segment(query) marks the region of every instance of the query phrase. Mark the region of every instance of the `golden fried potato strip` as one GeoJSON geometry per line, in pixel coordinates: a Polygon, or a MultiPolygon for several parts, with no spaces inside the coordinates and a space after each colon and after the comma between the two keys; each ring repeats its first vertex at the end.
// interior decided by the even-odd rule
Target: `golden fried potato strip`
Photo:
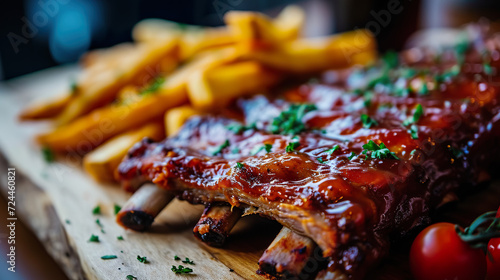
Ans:
{"type": "Polygon", "coordinates": [[[129,150],[133,145],[145,137],[150,138],[155,141],[161,140],[165,135],[163,125],[159,122],[154,122],[134,130],[125,132],[114,137],[105,142],[96,149],[84,156],[83,161],[84,168],[96,181],[105,182],[111,182],[115,181],[113,174],[118,166],[129,150]]]}

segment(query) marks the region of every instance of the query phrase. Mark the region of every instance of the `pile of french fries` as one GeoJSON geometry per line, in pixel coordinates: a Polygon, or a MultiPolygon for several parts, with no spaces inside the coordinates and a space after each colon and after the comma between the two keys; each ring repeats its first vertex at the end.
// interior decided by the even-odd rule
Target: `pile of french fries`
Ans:
{"type": "Polygon", "coordinates": [[[115,169],[130,147],[145,136],[157,140],[175,134],[189,117],[210,112],[227,105],[237,97],[268,90],[278,85],[283,78],[292,75],[308,76],[329,69],[343,68],[358,64],[372,63],[376,56],[375,41],[367,30],[358,30],[322,38],[302,38],[301,31],[305,18],[303,10],[295,6],[288,6],[274,20],[257,12],[230,11],[225,16],[226,26],[214,28],[183,25],[159,19],[149,19],[138,23],[133,30],[134,43],[121,44],[108,49],[92,51],[84,56],[81,61],[83,70],[77,81],[71,85],[65,94],[45,102],[31,105],[21,113],[20,120],[52,120],[56,128],[37,137],[37,141],[44,147],[58,153],[76,153],[82,155],[84,168],[98,181],[113,181],[115,169]]]}

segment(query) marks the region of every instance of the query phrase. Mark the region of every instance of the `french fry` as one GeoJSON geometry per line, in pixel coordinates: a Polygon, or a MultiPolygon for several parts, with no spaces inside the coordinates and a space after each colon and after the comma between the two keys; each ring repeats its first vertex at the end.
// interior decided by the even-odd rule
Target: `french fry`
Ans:
{"type": "Polygon", "coordinates": [[[196,31],[184,33],[180,41],[180,56],[181,60],[185,60],[199,53],[210,49],[223,47],[228,46],[235,43],[235,39],[231,31],[226,27],[219,27],[215,28],[206,28],[202,29],[200,28],[196,31]]]}
{"type": "Polygon", "coordinates": [[[135,51],[135,46],[131,43],[123,43],[116,45],[109,48],[92,50],[87,53],[83,55],[79,62],[84,68],[86,68],[94,66],[99,65],[99,67],[109,68],[109,64],[113,64],[124,56],[126,56],[135,51]]]}
{"type": "Polygon", "coordinates": [[[117,97],[117,102],[120,103],[128,103],[135,102],[141,99],[142,98],[140,92],[139,92],[137,87],[128,85],[121,89],[117,97]]]}
{"type": "Polygon", "coordinates": [[[232,62],[240,56],[233,47],[221,50],[213,51],[205,55],[201,55],[191,62],[185,65],[171,75],[167,76],[165,81],[155,92],[144,95],[138,100],[111,105],[97,109],[86,115],[81,117],[66,125],[58,127],[52,131],[37,137],[39,143],[57,152],[85,154],[112,137],[130,129],[161,118],[167,110],[185,104],[188,98],[187,89],[187,82],[196,71],[208,69],[232,62]]]}
{"type": "Polygon", "coordinates": [[[71,99],[71,93],[66,94],[62,95],[49,100],[38,102],[31,105],[26,108],[20,113],[19,118],[21,120],[36,120],[53,118],[63,111],[71,99]]]}
{"type": "Polygon", "coordinates": [[[157,42],[163,40],[170,40],[175,37],[179,37],[180,58],[182,61],[190,58],[202,51],[212,48],[227,46],[236,42],[232,32],[226,27],[214,27],[216,28],[181,24],[175,22],[159,19],[145,19],[138,23],[133,29],[133,37],[136,42],[157,42]]]}
{"type": "Polygon", "coordinates": [[[204,112],[194,109],[192,106],[188,105],[177,107],[169,110],[165,113],[165,117],[164,121],[165,125],[165,130],[168,137],[175,135],[180,129],[182,127],[186,120],[195,115],[200,115],[204,112]]]}
{"type": "Polygon", "coordinates": [[[84,168],[98,181],[113,181],[114,170],[130,146],[145,135],[157,139],[165,133],[170,136],[175,135],[188,118],[227,105],[236,98],[271,88],[279,83],[283,75],[307,75],[334,68],[348,67],[355,64],[368,64],[377,56],[374,38],[367,31],[359,30],[322,38],[299,38],[304,21],[304,13],[300,8],[292,6],[285,9],[274,19],[252,12],[230,12],[226,14],[227,27],[208,28],[182,25],[162,20],[146,20],[135,26],[133,33],[136,43],[119,45],[107,50],[92,51],[82,59],[83,73],[72,92],[46,102],[32,105],[20,114],[21,119],[55,118],[57,127],[53,131],[37,136],[38,142],[56,152],[84,154],[84,168]],[[163,116],[165,127],[159,125],[163,116]]]}
{"type": "Polygon", "coordinates": [[[375,43],[374,39],[368,31],[362,30],[357,30],[332,36],[312,39],[300,39],[282,43],[279,49],[271,50],[258,48],[252,51],[246,53],[245,58],[257,61],[267,66],[291,73],[300,74],[309,74],[335,68],[342,68],[357,64],[366,64],[373,61],[375,52],[375,43]]]}
{"type": "Polygon", "coordinates": [[[46,146],[56,152],[62,152],[84,154],[89,152],[96,147],[112,137],[130,129],[155,120],[162,116],[166,109],[178,106],[183,104],[187,101],[186,94],[183,87],[172,87],[168,92],[164,89],[162,94],[153,94],[143,98],[137,102],[113,105],[96,109],[87,115],[81,117],[67,125],[59,127],[52,131],[38,136],[37,139],[42,145],[46,146]]]}
{"type": "Polygon", "coordinates": [[[300,37],[305,20],[305,13],[303,9],[298,6],[294,5],[289,5],[284,8],[278,16],[274,19],[274,23],[278,32],[280,33],[279,37],[283,40],[289,40],[296,39],[300,37]]]}
{"type": "MultiPolygon", "coordinates": [[[[119,64],[122,58],[131,54],[135,51],[135,47],[129,43],[122,43],[107,49],[101,49],[92,51],[86,54],[80,60],[80,64],[84,67],[83,81],[90,80],[90,81],[99,79],[99,75],[108,71],[114,71],[119,64]]],[[[34,103],[22,111],[20,115],[20,120],[32,120],[49,119],[57,117],[76,96],[76,90],[83,91],[84,81],[80,86],[62,95],[46,100],[34,103]]]]}
{"type": "Polygon", "coordinates": [[[361,53],[357,53],[350,56],[350,65],[367,65],[374,62],[378,57],[378,53],[375,49],[370,51],[363,52],[361,53]]]}
{"type": "Polygon", "coordinates": [[[296,39],[300,34],[305,18],[304,12],[299,6],[289,5],[273,20],[262,14],[254,12],[231,11],[227,13],[225,17],[228,27],[217,27],[215,28],[181,24],[165,20],[157,19],[147,19],[140,22],[133,28],[133,37],[136,42],[156,42],[160,40],[170,40],[171,38],[179,36],[180,52],[181,61],[187,59],[202,51],[212,48],[222,47],[237,43],[249,41],[260,40],[277,43],[286,40],[296,39]]]}
{"type": "Polygon", "coordinates": [[[305,16],[304,12],[300,7],[291,5],[287,7],[279,14],[277,18],[273,20],[263,14],[254,12],[238,11],[231,11],[225,14],[224,19],[229,28],[232,30],[236,39],[239,44],[243,44],[254,43],[255,41],[272,46],[279,45],[281,42],[286,41],[293,40],[299,37],[302,28],[305,20],[305,16]]]}
{"type": "Polygon", "coordinates": [[[107,141],[96,149],[84,156],[83,161],[83,165],[85,169],[96,181],[105,182],[111,182],[115,181],[113,174],[117,167],[128,151],[133,145],[145,137],[158,141],[164,137],[164,130],[161,123],[151,123],[138,129],[127,132],[114,137],[107,141]]]}
{"type": "Polygon", "coordinates": [[[188,81],[193,74],[198,71],[205,71],[223,65],[231,63],[239,59],[242,55],[236,47],[227,47],[198,54],[188,63],[181,67],[169,76],[167,76],[167,80],[163,87],[159,89],[160,94],[164,90],[169,91],[173,88],[182,88],[185,92],[188,81]]]}
{"type": "Polygon", "coordinates": [[[96,108],[100,107],[109,103],[115,98],[120,89],[126,85],[139,85],[143,84],[159,73],[167,71],[172,69],[176,59],[177,41],[173,40],[167,43],[140,45],[136,46],[136,50],[132,53],[118,60],[116,65],[102,71],[89,71],[77,84],[78,90],[76,95],[65,108],[61,114],[57,117],[56,122],[59,125],[64,125],[96,108]],[[161,69],[165,66],[171,69],[161,69]]]}
{"type": "MultiPolygon", "coordinates": [[[[148,80],[158,72],[167,72],[174,68],[177,62],[175,54],[177,47],[181,60],[186,60],[203,51],[233,44],[243,38],[233,35],[233,30],[226,27],[212,28],[184,25],[157,19],[147,19],[134,26],[133,35],[136,41],[146,43],[134,45],[129,43],[121,44],[108,49],[93,51],[84,56],[81,62],[85,69],[82,78],[78,81],[76,94],[36,104],[26,109],[20,116],[22,120],[52,118],[57,117],[56,124],[63,125],[87,113],[112,101],[116,96],[117,92],[126,85],[140,85],[148,80]],[[169,53],[166,59],[162,62],[162,56],[165,52],[169,53]]],[[[277,41],[284,40],[289,40],[297,37],[304,20],[304,13],[299,7],[291,6],[284,9],[274,21],[258,13],[243,12],[230,14],[228,18],[235,20],[234,26],[240,23],[249,25],[256,30],[249,31],[248,40],[258,39],[258,34],[264,34],[264,39],[277,41]]]]}
{"type": "MultiPolygon", "coordinates": [[[[87,67],[83,73],[81,81],[76,86],[75,91],[66,94],[49,100],[36,103],[23,110],[20,115],[20,120],[32,120],[52,118],[56,117],[63,112],[67,112],[72,108],[78,109],[85,105],[86,96],[90,94],[98,95],[99,93],[112,94],[120,89],[121,86],[127,83],[134,84],[134,79],[128,76],[119,78],[115,72],[124,67],[122,64],[123,57],[133,56],[137,60],[140,54],[128,44],[122,44],[111,48],[114,50],[99,50],[90,57],[86,58],[87,62],[83,62],[87,67]],[[123,81],[116,80],[120,79],[123,81]]],[[[155,69],[146,67],[146,73],[136,75],[135,78],[138,84],[148,80],[159,68],[161,71],[168,72],[175,68],[177,64],[177,58],[170,57],[166,57],[159,61],[155,69]]],[[[108,102],[109,96],[102,101],[108,102]]],[[[70,111],[70,115],[77,114],[70,111]]],[[[59,120],[61,124],[67,122],[59,120]]],[[[63,115],[59,118],[65,118],[63,115]]]]}
{"type": "Polygon", "coordinates": [[[267,89],[280,81],[281,75],[264,67],[260,64],[252,61],[247,61],[222,66],[209,70],[211,71],[203,70],[197,71],[191,78],[188,83],[188,90],[189,98],[194,107],[198,109],[209,109],[218,106],[224,106],[237,97],[247,94],[267,89]]]}
{"type": "Polygon", "coordinates": [[[135,42],[146,43],[156,42],[164,40],[168,40],[167,41],[182,35],[182,32],[188,32],[191,30],[189,25],[182,25],[178,23],[171,21],[161,19],[153,18],[142,20],[136,24],[133,28],[132,32],[132,36],[135,42]]]}

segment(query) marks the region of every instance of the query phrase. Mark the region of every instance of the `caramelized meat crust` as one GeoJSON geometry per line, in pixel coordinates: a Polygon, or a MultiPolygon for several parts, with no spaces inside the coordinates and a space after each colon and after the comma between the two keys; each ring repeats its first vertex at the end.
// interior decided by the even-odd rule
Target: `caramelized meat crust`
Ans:
{"type": "Polygon", "coordinates": [[[357,278],[362,277],[369,268],[388,252],[389,238],[404,234],[417,225],[428,222],[429,215],[449,194],[472,187],[486,170],[491,172],[498,163],[500,136],[499,76],[500,56],[495,44],[490,45],[487,69],[480,49],[471,49],[462,54],[443,53],[439,64],[417,48],[399,56],[400,64],[395,66],[388,62],[370,68],[350,70],[348,79],[337,79],[345,73],[327,72],[321,82],[306,84],[289,91],[278,98],[261,96],[238,100],[231,118],[224,116],[193,117],[176,136],[155,144],[145,140],[135,145],[119,167],[118,175],[126,190],[135,191],[137,181],[150,181],[172,192],[179,198],[195,203],[224,202],[272,218],[300,234],[310,237],[330,260],[329,267],[357,278]],[[423,53],[418,60],[410,59],[419,51],[423,53]],[[463,55],[463,63],[458,60],[463,55]]]}

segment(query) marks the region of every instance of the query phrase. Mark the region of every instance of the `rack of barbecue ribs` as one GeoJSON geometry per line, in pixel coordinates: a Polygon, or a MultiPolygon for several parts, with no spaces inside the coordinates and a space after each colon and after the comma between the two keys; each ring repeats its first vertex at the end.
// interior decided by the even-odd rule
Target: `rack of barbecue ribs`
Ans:
{"type": "Polygon", "coordinates": [[[496,37],[476,36],[473,42],[465,41],[438,52],[423,48],[413,48],[398,54],[389,52],[373,66],[325,73],[318,79],[272,96],[257,96],[237,100],[228,117],[223,114],[191,118],[177,135],[158,143],[145,139],[134,146],[118,168],[117,175],[127,191],[136,192],[116,218],[123,227],[145,231],[160,211],[174,198],[207,206],[194,231],[196,238],[213,246],[221,246],[242,215],[259,214],[281,223],[284,227],[259,260],[259,273],[278,278],[319,279],[362,279],[388,252],[391,238],[403,236],[415,227],[430,222],[429,216],[438,206],[487,179],[498,165],[500,152],[500,39],[496,37]],[[145,181],[157,184],[140,187],[145,181]]]}

